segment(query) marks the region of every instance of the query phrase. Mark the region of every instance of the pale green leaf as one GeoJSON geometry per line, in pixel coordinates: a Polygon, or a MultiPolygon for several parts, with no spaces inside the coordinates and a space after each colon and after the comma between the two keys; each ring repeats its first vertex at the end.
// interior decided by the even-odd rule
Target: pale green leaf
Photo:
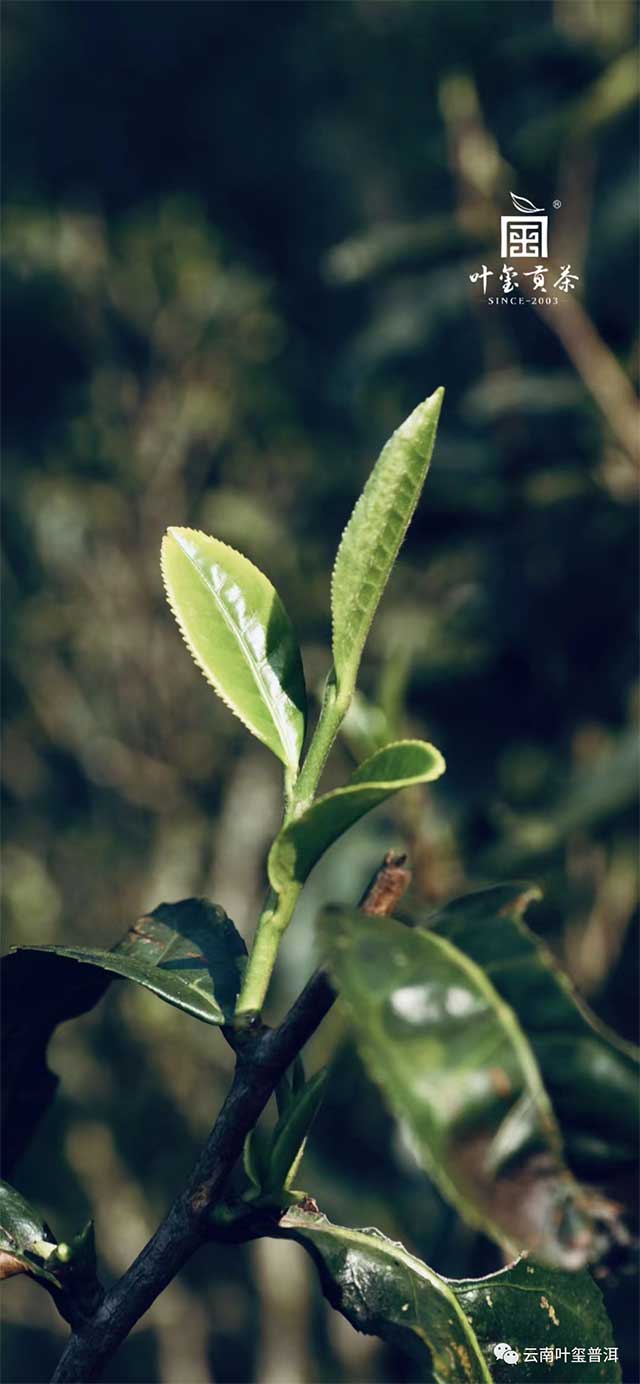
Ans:
{"type": "Polygon", "coordinates": [[[339,909],[325,915],[324,932],[331,969],[367,1067],[397,1117],[405,1123],[418,1158],[464,1218],[500,1242],[511,1255],[528,1249],[540,1259],[567,1268],[579,1268],[596,1253],[597,1227],[587,1198],[565,1167],[560,1132],[534,1056],[515,1015],[480,968],[448,940],[438,935],[410,929],[391,918],[370,919],[358,910],[339,909]]]}
{"type": "Polygon", "coordinates": [[[579,1384],[619,1384],[619,1364],[606,1358],[614,1340],[599,1290],[585,1270],[571,1273],[540,1267],[523,1259],[481,1280],[448,1280],[438,1275],[423,1262],[375,1230],[354,1230],[332,1224],[324,1217],[293,1208],[281,1219],[279,1232],[303,1245],[315,1262],[325,1296],[357,1330],[387,1339],[418,1360],[417,1380],[448,1384],[579,1384]],[[495,1346],[507,1344],[518,1360],[506,1359],[502,1349],[496,1357],[495,1346]],[[600,1347],[600,1361],[588,1361],[588,1345],[600,1347]],[[540,1362],[540,1350],[553,1349],[553,1360],[540,1362]],[[536,1346],[536,1361],[526,1360],[525,1347],[536,1346]],[[571,1358],[575,1349],[584,1351],[584,1361],[571,1358]]]}
{"type": "Polygon", "coordinates": [[[270,852],[268,864],[270,882],[277,893],[287,888],[292,881],[302,884],[326,849],[364,815],[401,789],[434,780],[444,772],[445,764],[441,753],[428,743],[415,740],[399,741],[378,751],[357,768],[347,785],[320,797],[298,818],[287,824],[275,839],[270,852]]]}
{"type": "Polygon", "coordinates": [[[418,501],[431,460],[444,391],[439,390],[417,407],[386,444],[356,504],[339,546],[332,581],[333,651],[338,691],[347,701],[353,691],[364,644],[376,610],[418,501]]]}
{"type": "Polygon", "coordinates": [[[305,732],[306,694],[300,653],[291,622],[277,593],[266,577],[245,557],[221,541],[192,529],[171,527],[163,540],[161,564],[166,593],[188,649],[212,686],[233,712],[290,770],[297,771],[305,732]]]}

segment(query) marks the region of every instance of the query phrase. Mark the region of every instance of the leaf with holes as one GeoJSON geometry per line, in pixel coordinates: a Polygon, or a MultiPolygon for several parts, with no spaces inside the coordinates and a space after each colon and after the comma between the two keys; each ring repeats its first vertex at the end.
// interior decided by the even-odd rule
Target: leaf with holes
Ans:
{"type": "Polygon", "coordinates": [[[299,647],[288,616],[277,593],[265,575],[245,557],[221,541],[192,529],[171,527],[163,540],[161,566],[168,599],[191,655],[221,698],[257,738],[267,745],[292,773],[297,771],[305,732],[306,693],[299,647]]]}

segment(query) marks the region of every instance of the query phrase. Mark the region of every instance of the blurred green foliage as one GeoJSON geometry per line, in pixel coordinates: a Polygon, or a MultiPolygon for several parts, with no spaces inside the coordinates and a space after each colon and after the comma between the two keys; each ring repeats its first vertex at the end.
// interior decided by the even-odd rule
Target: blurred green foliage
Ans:
{"type": "MultiPolygon", "coordinates": [[[[198,526],[247,552],[281,591],[302,640],[308,682],[319,687],[328,662],[328,575],[342,528],[380,444],[421,398],[443,383],[448,393],[429,484],[368,647],[361,700],[327,787],[388,729],[432,738],[447,757],[447,778],[359,826],[317,869],[284,950],[279,997],[289,997],[313,964],[313,911],[328,899],[353,902],[385,848],[408,841],[419,895],[436,901],[493,879],[530,874],[546,888],[534,918],[594,1005],[627,1036],[634,1024],[630,953],[637,884],[634,854],[635,474],[619,430],[636,353],[634,5],[630,0],[378,0],[302,3],[6,3],[5,8],[5,559],[5,941],[111,944],[138,913],[194,893],[214,898],[249,936],[263,889],[266,850],[279,822],[279,770],[212,695],[186,655],[163,599],[157,552],[167,524],[198,526]],[[489,311],[467,278],[484,260],[498,270],[498,225],[511,189],[551,209],[551,261],[566,247],[584,311],[569,343],[529,309],[489,311]],[[598,350],[614,355],[614,393],[603,413],[598,350]]],[[[142,1244],[186,1171],[224,1093],[230,1062],[221,1039],[145,994],[116,985],[100,1009],[58,1034],[51,1055],[62,1089],[16,1179],[61,1236],[71,1235],[93,1210],[105,1274],[120,1273],[142,1244]]],[[[115,1361],[113,1380],[176,1383],[407,1380],[407,1362],[327,1313],[298,1249],[264,1242],[199,1256],[145,1318],[115,1361]]],[[[456,1220],[417,1170],[350,1050],[343,1049],[311,1140],[303,1178],[329,1216],[348,1225],[377,1223],[445,1274],[467,1276],[494,1266],[493,1250],[456,1220]]],[[[45,1295],[18,1279],[5,1290],[5,1378],[18,1384],[49,1377],[64,1332],[45,1295]]],[[[619,1332],[625,1379],[635,1380],[626,1273],[617,1266],[602,1283],[619,1332]]],[[[319,1061],[340,1041],[338,1018],[315,1041],[319,1061]]]]}

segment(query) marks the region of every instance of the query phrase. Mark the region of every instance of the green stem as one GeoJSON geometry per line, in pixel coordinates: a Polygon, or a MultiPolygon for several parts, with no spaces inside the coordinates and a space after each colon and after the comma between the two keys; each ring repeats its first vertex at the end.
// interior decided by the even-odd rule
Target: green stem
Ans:
{"type": "Polygon", "coordinates": [[[295,786],[291,816],[298,817],[313,803],[318,783],[327,759],[348,708],[350,698],[346,702],[339,697],[335,682],[331,676],[327,682],[319,719],[303,766],[295,786]]]}
{"type": "Polygon", "coordinates": [[[235,1016],[235,1026],[243,1027],[250,1023],[262,1009],[276,960],[282,936],[292,916],[301,887],[293,881],[288,890],[279,896],[271,889],[267,901],[259,919],[241,990],[236,1007],[235,1016]]]}
{"type": "MultiPolygon", "coordinates": [[[[290,921],[302,886],[293,880],[287,889],[278,896],[274,891],[270,891],[260,916],[236,1008],[235,1021],[238,1026],[244,1026],[259,1014],[265,999],[276,960],[282,936],[290,921]]],[[[319,779],[348,707],[348,701],[339,698],[335,682],[330,678],[327,683],[320,716],[303,767],[295,784],[287,776],[285,786],[285,823],[300,816],[313,802],[319,779]]]]}

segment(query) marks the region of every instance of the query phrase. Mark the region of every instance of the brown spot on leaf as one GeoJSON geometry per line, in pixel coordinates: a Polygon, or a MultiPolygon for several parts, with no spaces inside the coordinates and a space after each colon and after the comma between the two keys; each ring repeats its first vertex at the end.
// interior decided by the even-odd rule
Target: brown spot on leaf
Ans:
{"type": "Polygon", "coordinates": [[[526,1249],[545,1261],[572,1270],[583,1267],[591,1258],[595,1258],[593,1217],[582,1191],[550,1151],[533,1152],[519,1162],[496,1174],[490,1167],[491,1132],[483,1130],[453,1146],[450,1154],[461,1182],[467,1186],[469,1195],[498,1228],[514,1250],[526,1249]]]}
{"type": "Polygon", "coordinates": [[[539,902],[542,898],[542,892],[538,886],[532,885],[523,889],[522,891],[516,898],[512,899],[497,912],[499,916],[522,918],[529,904],[534,901],[539,902]]]}
{"type": "Polygon", "coordinates": [[[468,1350],[462,1343],[454,1343],[454,1350],[458,1356],[466,1377],[471,1381],[474,1379],[474,1373],[468,1350]]]}

